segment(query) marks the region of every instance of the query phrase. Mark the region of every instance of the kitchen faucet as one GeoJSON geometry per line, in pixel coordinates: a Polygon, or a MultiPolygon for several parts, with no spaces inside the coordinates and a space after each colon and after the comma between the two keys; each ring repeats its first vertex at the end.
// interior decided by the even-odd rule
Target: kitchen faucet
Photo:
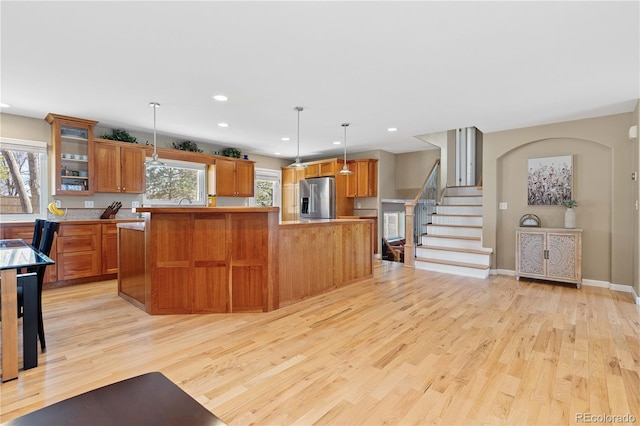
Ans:
{"type": "Polygon", "coordinates": [[[188,197],[184,197],[182,198],[181,198],[178,204],[180,207],[182,204],[182,202],[186,200],[190,204],[192,204],[192,200],[188,197]]]}

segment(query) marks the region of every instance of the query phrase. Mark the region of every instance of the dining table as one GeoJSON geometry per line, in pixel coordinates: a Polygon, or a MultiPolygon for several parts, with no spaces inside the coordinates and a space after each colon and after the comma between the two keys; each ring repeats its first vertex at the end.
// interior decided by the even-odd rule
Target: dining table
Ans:
{"type": "Polygon", "coordinates": [[[18,355],[18,306],[17,293],[18,281],[23,287],[24,308],[23,319],[23,360],[24,370],[37,366],[37,281],[36,274],[19,274],[19,269],[50,265],[55,262],[22,239],[1,239],[0,244],[0,267],[1,323],[2,351],[1,357],[2,373],[2,382],[17,379],[19,370],[18,355]]]}

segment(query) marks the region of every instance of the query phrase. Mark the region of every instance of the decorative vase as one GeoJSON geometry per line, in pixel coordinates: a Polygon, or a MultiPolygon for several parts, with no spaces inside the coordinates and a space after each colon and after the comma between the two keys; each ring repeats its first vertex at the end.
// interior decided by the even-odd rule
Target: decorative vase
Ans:
{"type": "Polygon", "coordinates": [[[571,229],[575,228],[575,210],[572,208],[567,208],[565,212],[564,224],[564,228],[571,229]]]}

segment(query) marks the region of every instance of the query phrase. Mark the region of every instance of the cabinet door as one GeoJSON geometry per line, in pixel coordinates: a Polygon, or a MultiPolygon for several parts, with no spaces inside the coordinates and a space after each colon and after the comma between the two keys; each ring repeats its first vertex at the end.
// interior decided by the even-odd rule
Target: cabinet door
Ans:
{"type": "Polygon", "coordinates": [[[319,164],[320,169],[319,172],[319,176],[335,176],[338,171],[337,168],[337,162],[336,160],[332,160],[330,161],[323,162],[319,164]]]}
{"type": "Polygon", "coordinates": [[[95,142],[94,158],[96,169],[99,171],[94,179],[96,192],[109,193],[114,193],[121,192],[121,178],[120,149],[117,145],[95,142]]]}
{"type": "Polygon", "coordinates": [[[235,161],[231,160],[216,159],[215,169],[216,183],[216,196],[235,196],[236,189],[235,178],[235,161]]]}
{"type": "Polygon", "coordinates": [[[517,257],[516,274],[542,278],[546,277],[546,262],[544,254],[545,250],[545,232],[519,232],[517,236],[517,257]]]}
{"type": "Polygon", "coordinates": [[[299,192],[299,184],[288,184],[282,186],[282,221],[292,221],[299,220],[299,206],[298,202],[299,192]]]}
{"type": "Polygon", "coordinates": [[[347,164],[349,170],[353,173],[347,176],[347,196],[352,198],[357,196],[357,186],[358,180],[357,169],[358,169],[357,165],[358,163],[354,161],[349,161],[347,164]]]}
{"type": "Polygon", "coordinates": [[[357,165],[355,174],[357,182],[356,197],[373,197],[377,195],[377,162],[369,160],[357,161],[356,164],[357,165]]]}
{"type": "Polygon", "coordinates": [[[67,280],[95,276],[100,275],[100,261],[98,251],[82,251],[66,253],[58,253],[58,280],[67,280]]]}
{"type": "Polygon", "coordinates": [[[243,197],[254,197],[254,188],[255,184],[254,179],[254,163],[250,162],[243,162],[239,161],[235,163],[236,169],[236,195],[243,197]]]}
{"type": "Polygon", "coordinates": [[[48,114],[45,120],[51,125],[52,135],[52,153],[55,182],[52,195],[89,195],[94,193],[93,170],[94,153],[93,126],[98,122],[83,119],[52,114],[48,114]]]}
{"type": "Polygon", "coordinates": [[[305,178],[317,177],[320,176],[320,164],[316,163],[317,164],[309,164],[308,166],[305,170],[305,178]]]}
{"type": "Polygon", "coordinates": [[[578,255],[578,235],[569,233],[550,233],[547,234],[547,245],[548,255],[547,276],[551,279],[574,281],[580,281],[579,272],[580,269],[578,264],[579,260],[578,255]]]}
{"type": "Polygon", "coordinates": [[[145,162],[146,152],[143,148],[133,147],[120,147],[121,188],[122,192],[127,193],[133,193],[137,194],[144,193],[146,188],[145,162]]]}
{"type": "Polygon", "coordinates": [[[102,234],[101,255],[102,259],[101,266],[101,274],[110,274],[118,272],[117,253],[117,228],[115,223],[113,224],[108,224],[102,225],[102,234]]]}

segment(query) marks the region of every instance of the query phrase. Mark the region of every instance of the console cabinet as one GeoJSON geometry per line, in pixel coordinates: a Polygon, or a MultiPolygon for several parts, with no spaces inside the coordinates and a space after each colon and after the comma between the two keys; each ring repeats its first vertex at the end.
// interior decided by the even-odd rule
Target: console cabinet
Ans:
{"type": "Polygon", "coordinates": [[[525,277],[564,282],[575,283],[580,289],[582,281],[581,261],[582,257],[582,229],[548,228],[527,228],[521,227],[516,229],[516,278],[525,277]]]}

